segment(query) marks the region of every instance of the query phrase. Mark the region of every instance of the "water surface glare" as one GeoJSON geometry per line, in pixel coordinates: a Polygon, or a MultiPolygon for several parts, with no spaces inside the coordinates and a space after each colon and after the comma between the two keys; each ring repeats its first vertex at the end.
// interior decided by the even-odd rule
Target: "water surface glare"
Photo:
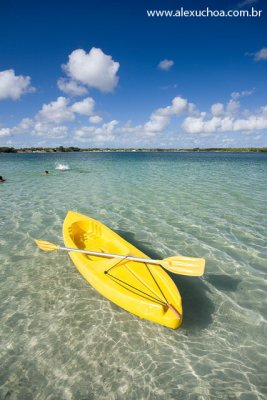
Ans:
{"type": "Polygon", "coordinates": [[[0,154],[0,174],[8,180],[0,186],[0,244],[1,252],[0,275],[0,399],[17,400],[107,400],[117,399],[142,400],[205,400],[209,399],[236,400],[267,399],[267,355],[266,351],[267,323],[266,275],[267,269],[266,231],[267,211],[267,155],[255,153],[59,153],[53,154],[0,154]],[[172,276],[183,297],[184,321],[180,329],[174,331],[141,319],[124,311],[101,296],[84,280],[65,253],[43,253],[36,247],[32,239],[37,238],[62,244],[62,223],[68,210],[78,211],[100,220],[152,257],[162,258],[177,254],[204,257],[207,261],[206,275],[202,278],[172,276]]]}

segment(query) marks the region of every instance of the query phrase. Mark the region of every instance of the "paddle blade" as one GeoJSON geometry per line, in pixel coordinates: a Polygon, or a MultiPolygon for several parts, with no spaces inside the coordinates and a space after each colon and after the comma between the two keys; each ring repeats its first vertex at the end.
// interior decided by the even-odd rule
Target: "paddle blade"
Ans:
{"type": "Polygon", "coordinates": [[[47,252],[52,252],[58,250],[59,250],[59,246],[49,242],[40,240],[35,240],[35,242],[40,249],[47,252]]]}
{"type": "Polygon", "coordinates": [[[179,256],[176,256],[172,257],[166,258],[158,263],[171,272],[182,275],[195,276],[202,276],[204,272],[205,266],[205,259],[201,258],[196,258],[179,256]]]}

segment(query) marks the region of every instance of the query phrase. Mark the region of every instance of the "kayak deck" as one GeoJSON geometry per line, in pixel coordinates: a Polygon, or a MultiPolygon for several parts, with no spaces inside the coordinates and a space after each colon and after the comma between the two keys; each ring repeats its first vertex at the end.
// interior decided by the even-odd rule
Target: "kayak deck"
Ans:
{"type": "MultiPolygon", "coordinates": [[[[174,329],[178,328],[182,321],[182,310],[181,297],[176,286],[170,277],[160,266],[142,262],[130,261],[125,258],[107,258],[79,253],[69,251],[69,254],[76,267],[86,280],[101,294],[124,309],[138,316],[174,329]]],[[[91,218],[75,212],[69,211],[63,225],[63,238],[66,247],[70,247],[99,252],[110,253],[145,258],[150,258],[100,222],[91,218]]]]}

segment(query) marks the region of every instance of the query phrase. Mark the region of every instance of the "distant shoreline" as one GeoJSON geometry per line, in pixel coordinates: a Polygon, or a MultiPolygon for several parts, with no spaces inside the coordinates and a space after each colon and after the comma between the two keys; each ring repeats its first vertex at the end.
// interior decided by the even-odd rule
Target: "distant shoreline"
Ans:
{"type": "Polygon", "coordinates": [[[58,146],[60,147],[55,147],[45,148],[41,147],[19,148],[18,149],[11,147],[0,147],[0,153],[49,153],[82,152],[170,152],[232,152],[241,152],[245,153],[258,152],[267,152],[267,148],[204,148],[194,148],[190,149],[170,148],[88,148],[68,147],[58,146]]]}

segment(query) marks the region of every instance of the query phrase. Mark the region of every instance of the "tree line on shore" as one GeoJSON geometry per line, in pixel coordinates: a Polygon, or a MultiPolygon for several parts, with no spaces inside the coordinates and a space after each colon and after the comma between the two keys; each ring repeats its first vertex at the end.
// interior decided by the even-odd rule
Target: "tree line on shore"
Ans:
{"type": "Polygon", "coordinates": [[[267,148],[194,148],[190,149],[160,148],[90,148],[68,147],[60,146],[58,147],[53,147],[49,148],[43,147],[16,148],[12,147],[0,147],[0,153],[45,153],[68,152],[267,152],[267,148]]]}

